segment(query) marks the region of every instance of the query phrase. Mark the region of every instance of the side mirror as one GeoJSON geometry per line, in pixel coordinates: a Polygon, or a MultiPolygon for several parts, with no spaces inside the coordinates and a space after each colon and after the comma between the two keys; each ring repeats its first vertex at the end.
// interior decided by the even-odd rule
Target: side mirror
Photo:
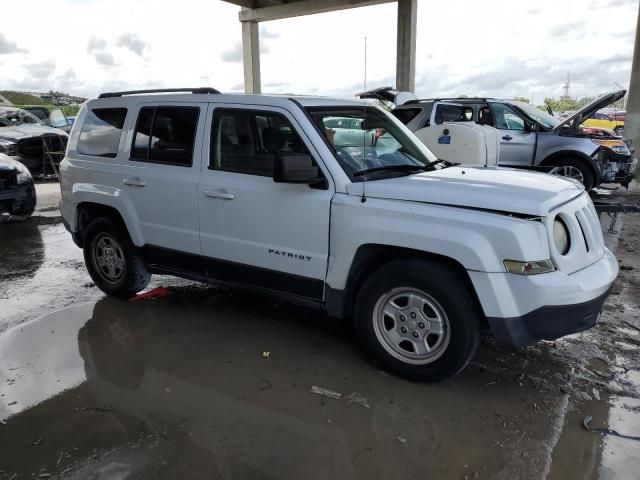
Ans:
{"type": "Polygon", "coordinates": [[[314,166],[310,155],[302,153],[287,153],[283,154],[277,154],[274,159],[273,180],[278,183],[291,183],[314,184],[320,182],[318,167],[314,166]]]}

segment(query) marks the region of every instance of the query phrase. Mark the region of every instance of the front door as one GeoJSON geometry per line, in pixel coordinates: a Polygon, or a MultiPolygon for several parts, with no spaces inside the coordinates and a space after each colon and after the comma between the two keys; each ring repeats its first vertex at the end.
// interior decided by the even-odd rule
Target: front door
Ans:
{"type": "Polygon", "coordinates": [[[503,103],[490,103],[494,126],[499,130],[498,134],[500,140],[499,165],[510,166],[529,166],[533,164],[535,149],[536,133],[527,129],[525,120],[513,109],[509,106],[503,103]]]}
{"type": "Polygon", "coordinates": [[[208,168],[204,167],[197,193],[201,244],[207,275],[222,280],[239,283],[315,299],[322,299],[328,259],[329,243],[329,217],[333,186],[329,180],[324,186],[316,185],[275,183],[272,177],[274,157],[282,152],[310,153],[322,171],[317,153],[292,116],[282,108],[248,109],[244,107],[224,106],[213,109],[208,124],[210,143],[203,156],[208,156],[208,168]]]}

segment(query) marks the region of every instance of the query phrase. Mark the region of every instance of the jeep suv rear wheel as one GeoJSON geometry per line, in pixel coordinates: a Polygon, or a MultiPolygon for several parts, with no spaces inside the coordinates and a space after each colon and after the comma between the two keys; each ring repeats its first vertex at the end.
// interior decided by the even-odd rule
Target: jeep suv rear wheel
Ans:
{"type": "Polygon", "coordinates": [[[84,233],[84,256],[87,269],[93,281],[101,290],[109,295],[121,298],[129,298],[145,288],[149,282],[150,276],[129,237],[128,233],[117,223],[107,218],[99,218],[94,220],[89,224],[84,233]]]}
{"type": "Polygon", "coordinates": [[[479,341],[480,314],[472,293],[457,273],[443,264],[433,261],[411,259],[394,261],[384,266],[365,281],[356,299],[355,318],[357,333],[364,347],[385,370],[411,380],[432,382],[449,378],[463,369],[474,355],[479,341]]]}

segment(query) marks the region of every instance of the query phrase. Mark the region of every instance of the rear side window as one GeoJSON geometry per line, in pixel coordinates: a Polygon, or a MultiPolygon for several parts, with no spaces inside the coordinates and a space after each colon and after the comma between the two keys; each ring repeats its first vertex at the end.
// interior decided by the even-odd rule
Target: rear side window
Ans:
{"type": "Polygon", "coordinates": [[[181,166],[192,166],[195,137],[200,109],[196,107],[159,106],[157,107],[143,107],[140,111],[137,122],[131,154],[131,160],[167,164],[181,166]]]}
{"type": "Polygon", "coordinates": [[[391,112],[395,117],[399,119],[402,123],[406,125],[418,115],[423,109],[417,108],[411,108],[409,109],[396,109],[391,112]]]}
{"type": "Polygon", "coordinates": [[[127,112],[127,108],[97,108],[88,111],[83,124],[79,137],[76,149],[79,154],[111,158],[115,158],[118,152],[118,148],[123,127],[127,112]]]}
{"type": "Polygon", "coordinates": [[[309,153],[299,136],[285,117],[274,112],[227,109],[216,108],[214,118],[212,136],[211,169],[263,176],[272,176],[275,156],[291,152],[300,153],[309,153]]]}

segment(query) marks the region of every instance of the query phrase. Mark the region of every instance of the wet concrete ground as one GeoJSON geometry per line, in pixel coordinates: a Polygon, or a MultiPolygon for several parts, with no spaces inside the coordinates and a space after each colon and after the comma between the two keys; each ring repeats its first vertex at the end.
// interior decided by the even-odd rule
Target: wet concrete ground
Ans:
{"type": "MultiPolygon", "coordinates": [[[[623,434],[640,435],[640,266],[640,217],[625,216],[621,236],[606,236],[624,267],[598,326],[583,334],[517,351],[499,349],[486,337],[473,363],[460,375],[438,385],[414,384],[382,373],[360,353],[350,326],[312,310],[233,293],[169,277],[154,277],[153,286],[166,285],[173,294],[168,298],[132,303],[106,298],[92,285],[83,265],[81,251],[73,245],[55,209],[45,206],[27,223],[0,226],[0,420],[0,479],[49,478],[82,479],[158,479],[195,478],[253,479],[524,478],[592,478],[615,479],[639,478],[640,442],[588,432],[581,424],[586,415],[593,416],[592,426],[612,428],[623,434]],[[343,393],[338,400],[311,394],[312,385],[343,393]]],[[[638,201],[640,194],[631,192],[626,201],[638,201]]]]}

